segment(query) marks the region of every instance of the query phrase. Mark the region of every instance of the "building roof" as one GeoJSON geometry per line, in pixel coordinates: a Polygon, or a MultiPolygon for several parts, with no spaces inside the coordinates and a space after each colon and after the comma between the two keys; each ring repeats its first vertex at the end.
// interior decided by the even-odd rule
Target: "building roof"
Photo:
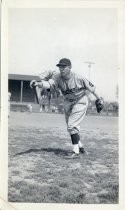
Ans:
{"type": "Polygon", "coordinates": [[[13,74],[9,74],[8,77],[9,80],[19,80],[28,81],[35,80],[39,81],[40,79],[40,77],[38,76],[31,75],[27,75],[13,74]]]}

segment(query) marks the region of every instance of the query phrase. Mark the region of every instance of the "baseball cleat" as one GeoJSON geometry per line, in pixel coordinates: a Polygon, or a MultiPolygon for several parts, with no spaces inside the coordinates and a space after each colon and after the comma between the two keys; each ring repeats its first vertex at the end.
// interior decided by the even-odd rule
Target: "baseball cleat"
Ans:
{"type": "Polygon", "coordinates": [[[80,153],[88,155],[88,153],[82,146],[80,149],[79,147],[79,151],[80,153]]]}
{"type": "Polygon", "coordinates": [[[80,154],[81,153],[85,153],[85,151],[83,147],[82,147],[80,148],[79,149],[80,154]]]}
{"type": "Polygon", "coordinates": [[[75,159],[80,157],[80,155],[74,152],[69,156],[66,158],[71,159],[75,159]]]}

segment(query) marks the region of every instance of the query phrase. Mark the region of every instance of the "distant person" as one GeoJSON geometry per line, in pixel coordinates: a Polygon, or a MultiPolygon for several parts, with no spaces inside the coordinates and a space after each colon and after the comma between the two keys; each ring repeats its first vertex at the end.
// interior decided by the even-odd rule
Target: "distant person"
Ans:
{"type": "Polygon", "coordinates": [[[42,113],[43,109],[42,110],[42,105],[40,105],[40,113],[42,113]]]}
{"type": "Polygon", "coordinates": [[[41,97],[40,100],[40,113],[43,112],[45,112],[45,102],[43,97],[41,97]]]}
{"type": "Polygon", "coordinates": [[[42,105],[43,100],[42,95],[39,100],[40,110],[40,112],[41,114],[43,110],[42,105]]]}
{"type": "Polygon", "coordinates": [[[56,109],[57,109],[55,105],[52,105],[51,108],[52,112],[55,113],[56,113],[56,109]]]}
{"type": "Polygon", "coordinates": [[[8,117],[10,117],[10,104],[11,94],[12,93],[8,92],[8,117]]]}
{"type": "Polygon", "coordinates": [[[96,91],[96,89],[94,85],[89,81],[87,79],[76,74],[71,71],[72,65],[70,60],[66,58],[62,58],[56,66],[59,67],[59,73],[53,75],[48,81],[43,79],[39,82],[35,81],[36,80],[31,81],[30,86],[30,87],[37,86],[40,88],[45,89],[53,89],[59,88],[64,98],[64,108],[65,118],[67,126],[67,129],[70,135],[73,147],[73,152],[70,158],[75,158],[79,157],[80,153],[84,153],[85,151],[82,143],[80,140],[80,124],[82,121],[86,113],[88,105],[88,98],[86,93],[86,89],[87,90],[95,96],[96,100],[97,111],[100,112],[103,107],[103,102],[102,98],[100,98],[96,91]]]}
{"type": "Polygon", "coordinates": [[[27,106],[29,113],[32,113],[32,110],[33,108],[31,104],[28,104],[27,106]]]}

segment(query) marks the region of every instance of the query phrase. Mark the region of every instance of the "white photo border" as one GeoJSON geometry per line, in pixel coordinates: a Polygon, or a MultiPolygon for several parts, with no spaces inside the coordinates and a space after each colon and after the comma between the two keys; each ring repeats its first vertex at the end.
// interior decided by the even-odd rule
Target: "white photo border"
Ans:
{"type": "Polygon", "coordinates": [[[125,119],[124,110],[125,104],[124,95],[125,71],[124,66],[125,68],[125,63],[124,59],[125,55],[124,51],[125,47],[125,43],[124,39],[125,35],[125,26],[124,28],[125,20],[125,0],[110,1],[106,0],[107,1],[95,1],[73,0],[75,1],[69,0],[65,1],[61,0],[60,1],[36,0],[2,0],[2,7],[1,30],[2,28],[1,38],[2,42],[1,47],[1,130],[0,153],[0,187],[1,185],[0,192],[0,208],[3,210],[15,210],[13,209],[22,210],[40,210],[44,209],[51,210],[55,209],[55,208],[60,210],[65,209],[72,210],[77,209],[81,210],[84,209],[113,209],[111,210],[120,209],[125,209],[125,167],[124,169],[125,161],[125,147],[124,136],[125,138],[124,131],[125,119]],[[120,139],[119,146],[119,182],[120,186],[119,193],[120,191],[119,198],[119,204],[97,204],[99,205],[93,204],[74,204],[76,205],[70,204],[55,204],[33,203],[11,203],[7,202],[8,186],[8,94],[7,96],[8,90],[8,12],[9,8],[115,8],[118,10],[119,32],[119,68],[120,66],[119,75],[119,100],[120,104],[119,117],[119,141],[120,139]]]}

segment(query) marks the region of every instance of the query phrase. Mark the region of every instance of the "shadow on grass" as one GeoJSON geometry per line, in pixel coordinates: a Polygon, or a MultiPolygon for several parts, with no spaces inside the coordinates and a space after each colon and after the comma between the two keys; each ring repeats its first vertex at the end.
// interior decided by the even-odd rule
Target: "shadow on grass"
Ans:
{"type": "Polygon", "coordinates": [[[16,156],[26,154],[32,153],[35,152],[33,153],[42,152],[46,152],[50,153],[48,152],[53,153],[56,155],[62,156],[66,156],[71,152],[69,151],[58,148],[42,148],[40,149],[30,149],[23,152],[17,153],[14,155],[12,156],[16,156]]]}

